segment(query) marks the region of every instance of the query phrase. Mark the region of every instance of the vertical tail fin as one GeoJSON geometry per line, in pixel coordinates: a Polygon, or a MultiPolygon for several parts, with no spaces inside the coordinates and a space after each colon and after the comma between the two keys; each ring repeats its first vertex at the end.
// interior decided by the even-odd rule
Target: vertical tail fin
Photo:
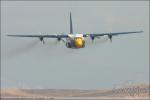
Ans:
{"type": "Polygon", "coordinates": [[[73,29],[72,22],[71,11],[70,13],[70,34],[73,34],[73,29]]]}

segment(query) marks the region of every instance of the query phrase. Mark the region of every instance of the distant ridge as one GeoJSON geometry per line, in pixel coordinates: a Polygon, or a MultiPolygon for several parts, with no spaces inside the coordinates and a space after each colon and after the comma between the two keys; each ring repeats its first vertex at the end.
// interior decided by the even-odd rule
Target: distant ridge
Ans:
{"type": "Polygon", "coordinates": [[[142,97],[140,96],[150,96],[149,92],[150,86],[147,84],[133,84],[135,85],[130,85],[125,87],[113,89],[91,90],[86,90],[70,89],[2,89],[1,92],[1,96],[4,97],[17,97],[15,96],[20,97],[18,96],[23,97],[37,97],[35,96],[42,97],[51,97],[49,96],[54,97],[122,97],[133,96],[131,97],[135,96],[138,97],[138,96],[142,97]]]}

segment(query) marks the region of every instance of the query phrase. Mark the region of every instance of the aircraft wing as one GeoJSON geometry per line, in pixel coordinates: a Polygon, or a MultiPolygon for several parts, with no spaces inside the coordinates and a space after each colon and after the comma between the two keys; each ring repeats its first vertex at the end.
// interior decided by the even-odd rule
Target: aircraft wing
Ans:
{"type": "Polygon", "coordinates": [[[123,32],[109,33],[97,33],[89,34],[85,34],[82,36],[86,37],[90,36],[91,37],[95,37],[107,35],[110,36],[114,36],[127,34],[140,33],[144,32],[142,31],[134,31],[130,32],[123,32]]]}
{"type": "Polygon", "coordinates": [[[44,45],[45,43],[44,38],[55,38],[59,41],[63,40],[61,41],[66,42],[61,38],[67,38],[69,36],[67,35],[8,35],[6,36],[17,37],[26,37],[39,38],[41,42],[43,42],[44,45]]]}
{"type": "Polygon", "coordinates": [[[31,37],[44,38],[67,38],[69,36],[67,35],[8,35],[6,36],[17,37],[31,37]]]}

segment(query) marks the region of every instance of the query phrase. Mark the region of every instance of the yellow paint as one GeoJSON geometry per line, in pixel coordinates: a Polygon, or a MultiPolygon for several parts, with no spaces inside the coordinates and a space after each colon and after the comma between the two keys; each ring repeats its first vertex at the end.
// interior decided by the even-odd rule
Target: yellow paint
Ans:
{"type": "Polygon", "coordinates": [[[82,48],[83,46],[83,39],[81,38],[76,38],[74,41],[76,47],[78,48],[82,48]]]}

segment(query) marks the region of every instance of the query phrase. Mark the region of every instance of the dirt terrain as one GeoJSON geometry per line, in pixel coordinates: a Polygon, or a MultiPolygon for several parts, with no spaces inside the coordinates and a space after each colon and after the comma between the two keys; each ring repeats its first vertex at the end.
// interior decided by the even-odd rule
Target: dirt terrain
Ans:
{"type": "Polygon", "coordinates": [[[135,85],[130,85],[125,87],[121,87],[112,89],[106,89],[88,90],[70,89],[2,89],[1,92],[1,96],[4,98],[16,98],[14,97],[21,98],[37,98],[54,97],[59,99],[62,98],[73,98],[71,99],[78,98],[110,98],[145,98],[149,99],[150,94],[149,91],[150,88],[148,84],[137,84],[135,85]]]}

